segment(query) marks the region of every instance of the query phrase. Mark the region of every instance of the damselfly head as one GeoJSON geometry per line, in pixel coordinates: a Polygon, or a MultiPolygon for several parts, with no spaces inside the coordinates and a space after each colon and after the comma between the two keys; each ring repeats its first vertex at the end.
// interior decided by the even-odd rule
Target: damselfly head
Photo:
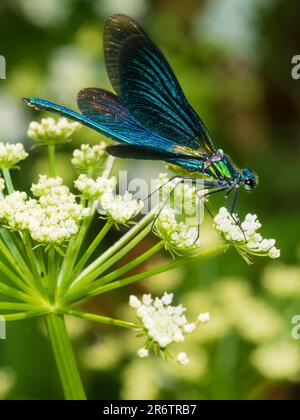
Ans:
{"type": "Polygon", "coordinates": [[[258,181],[257,178],[257,177],[251,169],[247,168],[246,168],[242,170],[242,174],[244,185],[245,190],[250,191],[256,186],[258,181]]]}

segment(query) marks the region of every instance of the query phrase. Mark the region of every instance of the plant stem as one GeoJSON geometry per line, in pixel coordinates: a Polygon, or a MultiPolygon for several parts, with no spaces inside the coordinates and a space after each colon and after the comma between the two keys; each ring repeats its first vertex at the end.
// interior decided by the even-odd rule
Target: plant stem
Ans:
{"type": "Polygon", "coordinates": [[[76,280],[78,282],[84,277],[86,277],[99,267],[106,261],[111,257],[115,255],[117,251],[124,247],[124,245],[130,241],[143,229],[150,223],[157,211],[158,206],[153,209],[145,216],[133,227],[124,235],[112,246],[82,271],[82,272],[76,280]]]}
{"type": "MultiPolygon", "coordinates": [[[[36,310],[36,308],[31,304],[25,303],[11,302],[1,301],[0,304],[0,310],[7,310],[11,311],[22,310],[36,310]]],[[[0,316],[1,318],[1,314],[0,316]]]]}
{"type": "Polygon", "coordinates": [[[48,146],[48,150],[49,168],[49,175],[50,177],[54,177],[56,176],[55,159],[55,145],[53,144],[49,144],[48,146]]]}
{"type": "Polygon", "coordinates": [[[56,292],[57,280],[55,270],[55,251],[54,247],[50,247],[48,251],[48,271],[49,291],[50,303],[54,305],[56,292]]]}
{"type": "Polygon", "coordinates": [[[72,276],[74,278],[78,275],[97,247],[101,242],[110,229],[112,227],[113,223],[112,221],[108,220],[91,244],[87,250],[86,250],[81,258],[75,267],[73,271],[72,276]]]}
{"type": "Polygon", "coordinates": [[[33,304],[36,304],[38,299],[33,296],[26,293],[20,291],[14,288],[4,284],[1,281],[0,283],[0,293],[4,294],[4,295],[12,297],[21,301],[26,302],[33,304]]]}
{"type": "Polygon", "coordinates": [[[34,283],[37,289],[43,297],[47,298],[47,295],[43,285],[41,274],[38,269],[39,266],[34,252],[33,249],[30,236],[28,232],[24,232],[23,239],[23,241],[26,252],[32,271],[32,272],[34,279],[34,283]]]}
{"type": "Polygon", "coordinates": [[[58,295],[62,295],[63,291],[67,289],[71,283],[73,279],[72,275],[71,277],[72,270],[74,266],[82,244],[84,240],[86,233],[92,221],[94,213],[94,210],[92,210],[92,215],[85,219],[82,224],[79,231],[78,235],[71,240],[68,247],[65,257],[58,276],[58,295]]]}
{"type": "Polygon", "coordinates": [[[110,282],[116,279],[125,273],[129,271],[151,257],[163,248],[163,241],[161,241],[133,260],[103,277],[93,282],[84,288],[80,287],[74,287],[71,291],[70,295],[73,297],[75,296],[79,296],[83,297],[92,290],[110,282]]]}
{"type": "Polygon", "coordinates": [[[108,317],[89,313],[83,312],[78,311],[66,308],[63,308],[62,311],[65,314],[83,319],[92,321],[108,325],[111,325],[129,329],[141,329],[144,327],[141,325],[136,324],[129,322],[128,322],[121,320],[115,319],[108,317]]]}
{"type": "Polygon", "coordinates": [[[44,309],[46,310],[29,310],[25,312],[22,312],[10,314],[1,314],[1,315],[5,320],[6,321],[13,321],[22,320],[34,317],[39,317],[44,315],[48,313],[48,310],[44,309]]]}
{"type": "Polygon", "coordinates": [[[0,262],[0,272],[7,276],[11,282],[12,282],[20,289],[24,292],[30,295],[36,295],[37,297],[37,292],[31,287],[27,285],[24,281],[22,281],[20,277],[15,274],[11,269],[1,261],[0,262]]]}
{"type": "Polygon", "coordinates": [[[148,225],[136,236],[126,245],[117,252],[111,256],[107,261],[103,261],[102,265],[93,271],[88,275],[81,277],[80,275],[76,281],[75,279],[74,285],[76,284],[77,287],[81,287],[91,282],[97,278],[101,274],[110,268],[114,264],[118,261],[139,243],[151,230],[151,225],[148,225]]]}
{"type": "MultiPolygon", "coordinates": [[[[133,283],[140,280],[174,269],[187,263],[188,262],[209,256],[228,249],[229,245],[225,244],[215,247],[180,259],[171,263],[166,264],[162,266],[157,267],[146,272],[139,273],[130,277],[109,283],[108,285],[92,288],[92,284],[90,290],[87,294],[87,290],[84,291],[85,294],[84,297],[92,296],[101,294],[133,283]]],[[[81,299],[81,297],[70,294],[67,298],[65,302],[72,303],[81,299]]]]}
{"type": "Polygon", "coordinates": [[[14,188],[10,173],[10,170],[6,168],[3,168],[2,170],[5,181],[6,186],[9,194],[12,194],[10,193],[14,192],[14,188]]]}
{"type": "Polygon", "coordinates": [[[7,260],[25,282],[29,285],[34,282],[34,277],[28,267],[22,256],[19,251],[12,238],[11,232],[10,232],[5,229],[0,229],[1,234],[5,242],[5,245],[0,238],[0,251],[7,260]]]}
{"type": "Polygon", "coordinates": [[[68,400],[85,400],[86,398],[78,370],[70,341],[63,316],[61,315],[52,313],[46,316],[46,323],[58,370],[62,384],[65,397],[68,400]]]}
{"type": "Polygon", "coordinates": [[[101,177],[104,178],[108,179],[110,177],[113,167],[114,163],[116,158],[110,155],[109,155],[106,162],[105,167],[102,173],[101,177]]]}

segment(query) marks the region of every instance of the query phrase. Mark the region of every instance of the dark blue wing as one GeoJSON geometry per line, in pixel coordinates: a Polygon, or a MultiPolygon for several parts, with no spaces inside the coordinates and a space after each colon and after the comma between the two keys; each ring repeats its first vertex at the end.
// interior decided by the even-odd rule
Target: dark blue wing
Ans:
{"type": "Polygon", "coordinates": [[[203,160],[197,159],[192,156],[182,156],[163,152],[153,151],[151,149],[140,146],[131,145],[123,144],[115,144],[107,147],[107,152],[112,155],[117,157],[124,158],[134,159],[153,160],[159,160],[168,162],[173,164],[179,166],[189,172],[203,172],[205,165],[203,160]]]}
{"type": "Polygon", "coordinates": [[[97,88],[86,88],[79,92],[77,99],[78,106],[83,115],[101,126],[105,126],[107,132],[115,133],[115,137],[121,142],[138,146],[152,150],[179,155],[194,153],[192,150],[177,150],[173,141],[156,133],[142,125],[129,111],[123,103],[122,99],[110,92],[97,88]]]}
{"type": "Polygon", "coordinates": [[[115,15],[107,20],[104,36],[104,42],[107,70],[114,88],[132,115],[136,118],[147,128],[158,135],[172,140],[174,144],[180,147],[186,147],[202,153],[211,154],[217,150],[204,124],[187,101],[181,88],[170,66],[160,51],[152,42],[141,28],[131,18],[121,15],[115,15]]]}
{"type": "Polygon", "coordinates": [[[150,150],[153,152],[158,152],[180,156],[184,155],[184,153],[174,150],[174,146],[173,142],[157,135],[144,128],[128,111],[117,96],[105,90],[93,88],[89,88],[81,91],[78,95],[77,101],[82,114],[76,112],[57,104],[38,98],[25,98],[24,101],[29,105],[37,109],[46,110],[76,121],[110,138],[119,142],[139,146],[150,150]]]}

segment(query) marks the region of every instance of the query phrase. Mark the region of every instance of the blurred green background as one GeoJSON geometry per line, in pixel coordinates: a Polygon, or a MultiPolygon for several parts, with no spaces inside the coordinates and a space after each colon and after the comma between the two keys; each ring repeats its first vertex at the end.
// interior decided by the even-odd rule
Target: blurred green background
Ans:
{"type": "MultiPolygon", "coordinates": [[[[257,213],[262,222],[264,236],[276,238],[282,255],[279,261],[257,260],[250,267],[233,251],[154,278],[85,303],[90,311],[129,319],[128,294],[148,292],[160,294],[165,290],[172,291],[189,308],[191,317],[205,311],[211,311],[212,320],[184,343],[192,363],[185,367],[155,359],[139,360],[134,352],[143,344],[132,333],[71,319],[68,323],[88,397],[92,399],[250,399],[300,399],[300,341],[291,339],[292,317],[300,312],[299,168],[300,164],[300,82],[291,78],[292,56],[300,53],[300,8],[297,0],[139,0],[0,0],[0,52],[7,60],[7,80],[0,80],[0,142],[21,141],[29,148],[26,132],[28,123],[42,116],[26,108],[19,98],[26,96],[39,96],[76,109],[75,98],[81,88],[95,86],[111,89],[104,66],[102,43],[103,22],[111,13],[125,13],[138,20],[167,56],[190,102],[201,116],[216,140],[217,145],[233,156],[238,165],[252,167],[260,177],[259,187],[252,194],[240,193],[239,211],[241,215],[248,212],[257,213]]],[[[42,399],[63,398],[51,351],[42,322],[29,320],[8,324],[7,340],[0,340],[0,399],[42,399]]],[[[27,189],[39,173],[47,173],[46,156],[42,149],[33,149],[30,157],[14,175],[19,189],[27,189]]],[[[99,142],[100,136],[86,129],[81,129],[74,142],[58,152],[58,172],[70,183],[74,176],[69,160],[72,148],[83,142],[99,142]]],[[[165,170],[162,163],[123,161],[117,163],[117,169],[128,169],[129,176],[152,177],[165,170]]],[[[150,263],[159,264],[170,256],[163,252],[150,263]]],[[[222,204],[223,197],[212,200],[216,207],[222,204]]],[[[151,245],[151,238],[136,252],[151,245]]],[[[107,242],[112,242],[118,234],[113,232],[107,242]]],[[[95,231],[99,230],[100,221],[95,221],[95,231]]]]}

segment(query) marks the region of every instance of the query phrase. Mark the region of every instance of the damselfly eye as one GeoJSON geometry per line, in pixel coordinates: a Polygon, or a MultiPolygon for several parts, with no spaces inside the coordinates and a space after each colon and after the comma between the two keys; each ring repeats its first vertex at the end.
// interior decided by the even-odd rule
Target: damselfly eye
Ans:
{"type": "Polygon", "coordinates": [[[244,168],[243,173],[244,186],[247,191],[249,191],[251,190],[256,186],[257,182],[255,174],[249,169],[245,169],[244,168]]]}
{"type": "Polygon", "coordinates": [[[251,190],[255,187],[255,183],[253,179],[247,179],[244,181],[245,189],[247,190],[251,190]]]}

